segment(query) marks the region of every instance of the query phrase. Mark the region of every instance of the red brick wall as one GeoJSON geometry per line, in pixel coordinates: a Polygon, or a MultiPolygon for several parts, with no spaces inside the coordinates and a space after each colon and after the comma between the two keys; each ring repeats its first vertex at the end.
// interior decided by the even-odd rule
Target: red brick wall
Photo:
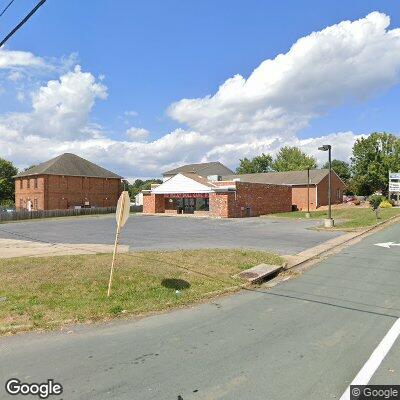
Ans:
{"type": "MultiPolygon", "coordinates": [[[[328,204],[328,175],[316,186],[310,185],[310,210],[314,210],[321,206],[324,206],[328,204]]],[[[293,186],[292,197],[292,203],[296,206],[298,210],[307,211],[307,185],[302,186],[293,186]]],[[[331,189],[332,197],[332,204],[338,204],[342,203],[343,193],[345,189],[345,186],[335,173],[332,173],[332,185],[331,189]]]]}
{"type": "Polygon", "coordinates": [[[41,210],[62,209],[70,208],[76,206],[82,206],[87,201],[90,206],[106,207],[111,206],[116,206],[122,187],[120,179],[110,178],[112,179],[48,175],[38,176],[38,188],[34,190],[34,178],[22,178],[16,179],[15,184],[16,191],[15,195],[16,201],[16,207],[19,208],[22,200],[23,208],[26,208],[26,203],[29,198],[32,202],[32,198],[38,198],[38,205],[37,209],[41,210]],[[23,189],[20,189],[20,183],[21,179],[23,183],[23,189]],[[30,188],[27,187],[28,179],[30,182],[30,188]]]}
{"type": "Polygon", "coordinates": [[[147,194],[143,194],[143,213],[164,213],[165,211],[165,202],[164,195],[147,194]]]}
{"type": "Polygon", "coordinates": [[[36,177],[32,177],[21,179],[15,179],[15,204],[16,208],[22,210],[27,208],[27,203],[30,199],[32,205],[32,209],[44,210],[44,176],[40,176],[36,177]]]}
{"type": "MultiPolygon", "coordinates": [[[[299,210],[306,211],[307,209],[307,185],[301,186],[292,186],[292,204],[299,210]]],[[[314,210],[317,208],[316,199],[316,185],[310,185],[310,210],[314,210]]]]}
{"type": "MultiPolygon", "coordinates": [[[[343,193],[345,189],[345,186],[335,173],[332,173],[331,190],[331,198],[332,204],[339,204],[343,202],[343,193]],[[337,191],[340,190],[340,193],[337,191]]],[[[318,203],[317,207],[328,205],[328,174],[318,185],[318,203]]]]}
{"type": "Polygon", "coordinates": [[[236,193],[232,192],[214,193],[210,194],[210,215],[218,218],[256,216],[279,212],[284,212],[291,211],[292,207],[292,194],[290,186],[261,184],[257,183],[236,182],[236,193]]]}

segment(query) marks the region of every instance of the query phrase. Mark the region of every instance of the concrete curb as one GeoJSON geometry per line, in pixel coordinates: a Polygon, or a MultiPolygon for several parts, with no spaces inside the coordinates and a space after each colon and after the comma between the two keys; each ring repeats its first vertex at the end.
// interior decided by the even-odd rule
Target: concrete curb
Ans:
{"type": "Polygon", "coordinates": [[[351,232],[325,242],[319,245],[292,256],[285,256],[286,264],[284,267],[284,271],[286,271],[304,266],[309,263],[318,261],[323,256],[327,256],[335,253],[339,251],[343,248],[351,245],[361,240],[365,237],[378,231],[383,229],[387,226],[400,221],[400,216],[397,215],[370,227],[366,228],[361,231],[351,232]]]}

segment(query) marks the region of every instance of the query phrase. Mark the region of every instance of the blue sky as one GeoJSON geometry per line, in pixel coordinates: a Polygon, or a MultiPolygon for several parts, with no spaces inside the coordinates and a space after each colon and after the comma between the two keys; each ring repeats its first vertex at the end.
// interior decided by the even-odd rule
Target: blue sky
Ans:
{"type": "MultiPolygon", "coordinates": [[[[7,44],[6,50],[30,52],[51,62],[76,53],[76,63],[96,78],[104,76],[100,82],[107,87],[108,99],[96,100],[87,119],[99,125],[107,138],[115,140],[124,140],[124,131],[130,127],[143,128],[150,132],[149,142],[160,138],[177,128],[194,130],[185,117],[173,119],[166,111],[172,104],[186,98],[201,98],[217,93],[219,85],[238,73],[246,79],[263,60],[275,58],[278,54],[287,52],[298,39],[345,20],[357,20],[376,10],[389,16],[391,20],[389,29],[400,27],[400,10],[397,1],[368,1],[364,0],[347,2],[329,1],[201,1],[152,1],[142,2],[101,0],[95,1],[70,0],[65,2],[48,0],[35,16],[7,44]],[[138,115],[125,115],[130,111],[135,111],[138,115]]],[[[374,130],[398,132],[398,103],[400,92],[399,85],[392,82],[365,93],[358,94],[325,109],[296,131],[296,138],[303,139],[317,137],[333,133],[350,131],[356,134],[367,134],[374,130]]],[[[16,100],[15,93],[19,90],[31,92],[46,84],[49,79],[58,79],[63,72],[54,70],[32,74],[17,83],[4,80],[2,87],[6,89],[0,95],[0,114],[6,115],[12,112],[30,112],[31,102],[16,100]]],[[[0,20],[0,35],[4,35],[37,1],[17,0],[0,20]]],[[[151,169],[131,167],[130,175],[150,174],[158,168],[174,164],[172,159],[158,161],[151,169]]],[[[192,154],[192,158],[176,157],[176,161],[199,161],[199,154],[192,154]]],[[[96,156],[111,167],[111,163],[103,153],[96,156]]],[[[15,154],[16,162],[21,164],[21,157],[15,154]]],[[[4,6],[9,1],[1,0],[0,5],[4,6]]],[[[39,151],[37,157],[45,156],[39,151]]]]}

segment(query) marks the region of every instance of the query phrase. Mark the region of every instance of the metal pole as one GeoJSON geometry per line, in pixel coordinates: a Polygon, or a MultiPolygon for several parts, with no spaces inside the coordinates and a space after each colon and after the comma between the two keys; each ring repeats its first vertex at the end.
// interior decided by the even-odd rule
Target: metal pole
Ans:
{"type": "Polygon", "coordinates": [[[307,168],[307,212],[309,215],[310,211],[310,179],[310,168],[307,168]]]}
{"type": "Polygon", "coordinates": [[[329,146],[329,171],[328,190],[328,219],[330,219],[332,218],[331,207],[331,172],[332,168],[331,163],[331,146],[329,146]]]}

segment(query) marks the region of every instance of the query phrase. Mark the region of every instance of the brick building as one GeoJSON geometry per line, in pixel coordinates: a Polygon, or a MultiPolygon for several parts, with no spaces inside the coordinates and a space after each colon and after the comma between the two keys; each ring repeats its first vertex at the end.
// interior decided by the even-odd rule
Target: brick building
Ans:
{"type": "MultiPolygon", "coordinates": [[[[189,164],[164,173],[164,183],[160,185],[154,185],[151,190],[143,192],[143,212],[148,213],[191,213],[216,217],[238,217],[255,216],[277,212],[291,211],[292,209],[307,210],[308,202],[310,210],[315,210],[319,207],[328,205],[328,188],[329,170],[325,169],[310,170],[309,181],[307,185],[308,176],[307,171],[272,172],[236,175],[232,173],[222,176],[220,174],[230,170],[221,163],[214,162],[201,164],[189,164]]],[[[341,203],[345,186],[342,180],[332,170],[331,204],[341,203]]]]}
{"type": "Polygon", "coordinates": [[[178,173],[170,179],[148,191],[143,191],[143,213],[166,213],[170,214],[189,213],[200,215],[206,215],[219,218],[250,217],[279,212],[291,211],[292,207],[291,186],[284,185],[256,183],[227,180],[220,181],[202,177],[193,173],[178,173]]]}
{"type": "MultiPolygon", "coordinates": [[[[292,201],[293,209],[302,210],[307,210],[308,197],[307,170],[300,171],[274,172],[224,176],[224,179],[237,179],[246,182],[270,184],[283,184],[292,186],[292,201]]],[[[310,210],[315,210],[320,207],[328,205],[328,191],[329,169],[315,169],[310,171],[309,196],[310,210]]],[[[343,196],[345,188],[345,184],[334,171],[332,171],[331,180],[331,198],[332,204],[339,204],[343,202],[343,196]]]]}
{"type": "Polygon", "coordinates": [[[122,190],[122,177],[74,154],[66,153],[40,164],[20,173],[15,176],[15,204],[17,209],[47,210],[86,207],[103,207],[116,206],[120,194],[122,190]]]}

